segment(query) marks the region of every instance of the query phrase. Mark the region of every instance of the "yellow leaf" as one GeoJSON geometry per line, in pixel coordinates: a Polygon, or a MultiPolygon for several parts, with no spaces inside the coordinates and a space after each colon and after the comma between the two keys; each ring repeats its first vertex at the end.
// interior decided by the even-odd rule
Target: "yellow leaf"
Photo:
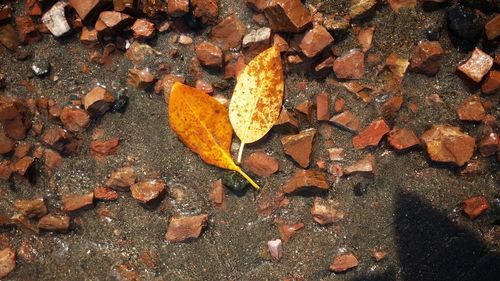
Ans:
{"type": "Polygon", "coordinates": [[[275,45],[258,55],[246,66],[237,79],[237,83],[232,96],[229,108],[229,115],[230,121],[236,134],[241,141],[238,157],[238,163],[241,162],[242,151],[245,144],[254,142],[262,138],[272,127],[278,118],[280,112],[284,90],[284,84],[283,73],[279,49],[275,45]]]}
{"type": "Polygon", "coordinates": [[[177,82],[173,86],[170,94],[168,110],[170,127],[179,137],[185,145],[200,156],[202,160],[209,164],[222,168],[237,171],[257,189],[260,187],[235,164],[230,155],[229,151],[231,143],[232,133],[232,129],[229,122],[227,109],[212,97],[199,90],[177,82]]]}

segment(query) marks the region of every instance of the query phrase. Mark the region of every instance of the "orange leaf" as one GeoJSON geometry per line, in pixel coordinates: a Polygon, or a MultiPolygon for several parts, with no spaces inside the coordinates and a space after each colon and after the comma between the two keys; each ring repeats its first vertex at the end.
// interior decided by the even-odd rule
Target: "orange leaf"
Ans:
{"type": "Polygon", "coordinates": [[[195,88],[176,82],[172,88],[169,99],[169,122],[172,129],[179,137],[185,145],[200,156],[202,160],[209,164],[222,168],[236,171],[244,177],[257,189],[260,187],[251,179],[234,163],[229,152],[232,136],[232,128],[229,121],[227,109],[215,99],[203,92],[195,88]]]}

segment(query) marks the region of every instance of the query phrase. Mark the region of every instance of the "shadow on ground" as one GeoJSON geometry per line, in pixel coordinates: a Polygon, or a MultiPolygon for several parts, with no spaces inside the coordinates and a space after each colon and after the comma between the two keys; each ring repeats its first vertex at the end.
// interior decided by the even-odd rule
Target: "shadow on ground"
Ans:
{"type": "Polygon", "coordinates": [[[352,280],[361,281],[397,280],[414,281],[495,281],[500,279],[500,253],[488,249],[486,245],[474,234],[453,222],[442,212],[412,193],[398,193],[395,208],[395,232],[400,269],[397,273],[391,269],[382,274],[372,276],[358,277],[352,280]]]}

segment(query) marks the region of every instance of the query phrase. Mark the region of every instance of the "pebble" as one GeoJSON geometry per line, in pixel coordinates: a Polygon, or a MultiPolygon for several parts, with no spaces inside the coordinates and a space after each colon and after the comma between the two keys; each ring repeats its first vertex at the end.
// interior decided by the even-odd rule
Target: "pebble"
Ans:
{"type": "Polygon", "coordinates": [[[283,253],[282,246],[282,242],[280,239],[276,239],[274,240],[268,241],[268,249],[273,259],[277,261],[281,260],[283,253]]]}
{"type": "Polygon", "coordinates": [[[297,163],[303,168],[309,167],[310,162],[310,158],[312,150],[312,145],[317,129],[311,128],[299,132],[298,134],[283,137],[281,140],[285,154],[289,155],[297,163]]]}
{"type": "Polygon", "coordinates": [[[448,8],[446,12],[446,22],[452,44],[460,51],[465,52],[471,51],[475,47],[481,36],[483,31],[483,26],[482,19],[476,14],[472,8],[469,8],[459,4],[448,8]]]}
{"type": "Polygon", "coordinates": [[[209,195],[209,197],[211,201],[216,208],[223,208],[225,205],[226,200],[225,199],[224,187],[221,179],[218,180],[213,183],[213,188],[209,195]]]}
{"type": "Polygon", "coordinates": [[[280,234],[281,239],[285,242],[287,242],[294,236],[295,236],[298,231],[304,228],[305,224],[301,222],[297,223],[287,224],[280,222],[278,224],[278,230],[280,234]]]}
{"type": "Polygon", "coordinates": [[[311,121],[312,113],[313,104],[310,100],[306,100],[300,103],[295,107],[295,111],[296,111],[305,115],[309,121],[310,119],[311,121]]]}
{"type": "Polygon", "coordinates": [[[484,196],[474,196],[476,197],[471,197],[465,200],[464,203],[464,208],[463,210],[466,215],[472,220],[473,220],[485,213],[485,212],[489,210],[490,206],[487,200],[484,196]]]}
{"type": "Polygon", "coordinates": [[[321,25],[315,23],[314,27],[305,33],[300,41],[299,46],[302,51],[308,58],[312,58],[316,56],[326,49],[329,45],[333,43],[334,39],[326,29],[321,25]]]}
{"type": "Polygon", "coordinates": [[[119,194],[115,191],[112,189],[105,187],[98,187],[94,189],[94,198],[98,200],[109,201],[113,201],[118,199],[119,198],[119,194]]]}
{"type": "Polygon", "coordinates": [[[365,70],[364,53],[358,50],[354,49],[343,55],[335,60],[333,66],[333,70],[337,78],[344,79],[361,79],[364,75],[365,70]]]}
{"type": "Polygon", "coordinates": [[[167,13],[169,16],[176,17],[180,17],[188,13],[189,11],[189,0],[169,0],[167,4],[167,13]]]}
{"type": "Polygon", "coordinates": [[[384,118],[388,119],[395,118],[400,109],[402,105],[404,100],[403,95],[397,95],[399,96],[394,96],[390,98],[385,102],[384,103],[381,108],[381,113],[384,118]]]}
{"type": "Polygon", "coordinates": [[[50,71],[51,67],[50,63],[46,60],[40,59],[35,59],[35,60],[31,66],[32,71],[35,75],[39,77],[43,77],[47,75],[50,71]]]}
{"type": "Polygon", "coordinates": [[[488,39],[489,40],[493,40],[497,38],[500,34],[500,14],[497,14],[497,15],[487,22],[485,26],[485,32],[488,39]]]}
{"type": "Polygon", "coordinates": [[[12,162],[9,160],[5,160],[0,162],[0,179],[5,180],[5,181],[9,180],[12,174],[12,162]]]}
{"type": "Polygon", "coordinates": [[[97,158],[103,158],[110,155],[116,154],[116,151],[117,153],[119,147],[120,139],[116,137],[117,138],[112,138],[108,140],[93,140],[90,145],[91,155],[97,158]]]}
{"type": "Polygon", "coordinates": [[[75,9],[81,19],[84,20],[91,11],[99,5],[103,1],[97,0],[89,0],[85,1],[79,0],[69,0],[69,4],[75,9]]]}
{"type": "Polygon", "coordinates": [[[246,27],[236,15],[232,14],[213,27],[211,31],[211,39],[218,44],[222,45],[222,50],[235,49],[239,49],[241,44],[244,36],[246,32],[246,27]]]}
{"type": "Polygon", "coordinates": [[[358,41],[361,46],[361,51],[366,52],[371,48],[373,36],[375,29],[374,25],[370,27],[364,28],[360,28],[358,27],[355,29],[356,37],[358,41]]]}
{"type": "Polygon", "coordinates": [[[68,23],[65,16],[65,9],[68,3],[61,1],[59,1],[50,8],[42,17],[42,21],[49,30],[54,36],[59,37],[69,32],[71,28],[68,23]]]}
{"type": "Polygon", "coordinates": [[[308,9],[305,8],[300,0],[273,0],[268,2],[264,10],[264,13],[268,20],[271,28],[274,32],[289,32],[296,33],[304,29],[311,21],[311,16],[308,9]]]}
{"type": "Polygon", "coordinates": [[[86,110],[77,108],[69,107],[64,107],[60,115],[60,119],[63,125],[68,131],[73,132],[80,132],[85,131],[90,122],[90,116],[86,110]]]}
{"type": "Polygon", "coordinates": [[[279,170],[279,162],[273,157],[261,151],[257,151],[249,155],[243,162],[244,166],[253,173],[258,176],[264,177],[268,177],[275,173],[279,170]]]}
{"type": "Polygon", "coordinates": [[[112,35],[116,32],[121,31],[125,27],[133,23],[133,17],[124,13],[113,11],[104,11],[99,14],[99,17],[95,24],[95,29],[100,36],[112,35]]]}
{"type": "Polygon", "coordinates": [[[200,19],[202,24],[210,24],[214,23],[217,19],[219,14],[218,4],[218,0],[191,0],[190,3],[191,5],[193,16],[200,19]]]}
{"type": "Polygon", "coordinates": [[[338,202],[331,200],[327,200],[317,197],[314,200],[313,205],[311,209],[311,213],[314,221],[321,225],[326,225],[336,223],[344,218],[344,213],[337,209],[339,205],[338,202]]]}
{"type": "Polygon", "coordinates": [[[14,207],[18,209],[21,213],[23,215],[29,218],[39,218],[47,214],[49,212],[48,211],[43,198],[34,198],[36,199],[22,200],[16,200],[14,203],[14,207]]]}
{"type": "Polygon", "coordinates": [[[211,83],[208,82],[203,80],[197,80],[195,83],[195,88],[204,92],[210,95],[211,95],[214,93],[214,89],[211,83]]]}
{"type": "Polygon", "coordinates": [[[496,70],[491,70],[488,74],[486,78],[481,87],[481,90],[483,94],[493,94],[497,93],[500,88],[500,71],[496,70]]]}
{"type": "Polygon", "coordinates": [[[244,48],[255,48],[259,46],[267,44],[270,40],[271,36],[271,29],[268,27],[263,27],[256,30],[252,30],[243,37],[242,44],[244,48]]]}
{"type": "Polygon", "coordinates": [[[57,232],[65,232],[69,229],[70,223],[70,217],[66,215],[62,215],[48,214],[41,218],[38,223],[38,228],[42,230],[57,232]]]}
{"type": "Polygon", "coordinates": [[[351,165],[343,169],[343,174],[346,175],[350,175],[356,173],[369,174],[374,175],[376,170],[376,161],[374,156],[370,153],[367,153],[363,158],[351,165]]]}
{"type": "Polygon", "coordinates": [[[330,119],[329,104],[329,95],[326,93],[323,93],[316,95],[316,110],[317,114],[316,114],[318,122],[319,121],[327,121],[330,119]]]}
{"type": "Polygon", "coordinates": [[[354,113],[348,110],[333,116],[329,121],[338,126],[352,132],[357,132],[360,130],[361,124],[359,120],[354,114],[354,113]]]}
{"type": "Polygon", "coordinates": [[[490,133],[490,134],[481,139],[478,145],[479,150],[480,154],[484,157],[488,157],[493,156],[496,152],[500,150],[500,138],[498,134],[496,133],[490,133]]]}
{"type": "Polygon", "coordinates": [[[299,122],[295,117],[293,113],[284,108],[281,111],[279,116],[277,120],[274,125],[274,128],[281,132],[288,133],[296,133],[298,132],[299,122]]]}
{"type": "Polygon", "coordinates": [[[413,131],[409,129],[405,128],[400,128],[394,127],[388,134],[388,139],[389,145],[397,150],[403,150],[414,147],[420,145],[420,141],[413,131]]]}
{"type": "Polygon", "coordinates": [[[327,151],[329,155],[329,159],[332,161],[343,161],[345,156],[345,152],[343,148],[328,148],[327,151]]]}
{"type": "Polygon", "coordinates": [[[186,35],[182,34],[181,34],[178,39],[177,42],[183,45],[191,45],[193,43],[193,39],[190,37],[186,35]]]}
{"type": "Polygon", "coordinates": [[[36,26],[36,25],[30,16],[17,16],[15,19],[15,23],[17,31],[19,38],[20,41],[25,44],[32,44],[37,42],[41,40],[43,38],[42,37],[36,26]]]}
{"type": "Polygon", "coordinates": [[[0,251],[0,278],[4,278],[5,277],[12,271],[13,271],[16,265],[16,255],[15,250],[9,247],[6,247],[0,251]]]}
{"type": "Polygon", "coordinates": [[[175,82],[184,83],[185,83],[185,78],[182,76],[175,75],[171,74],[166,74],[163,78],[157,81],[154,88],[154,93],[158,94],[162,93],[166,96],[170,94],[171,90],[172,87],[175,82]]]}
{"type": "Polygon", "coordinates": [[[165,238],[170,242],[184,242],[194,238],[198,238],[201,234],[202,230],[207,226],[208,218],[208,214],[200,214],[202,215],[188,216],[184,216],[172,217],[169,224],[165,238]]]}
{"type": "Polygon", "coordinates": [[[34,161],[34,159],[33,158],[29,156],[26,156],[16,161],[13,166],[12,170],[18,174],[22,176],[24,176],[30,168],[34,161]]]}
{"type": "Polygon", "coordinates": [[[57,150],[61,152],[65,150],[65,145],[68,143],[71,136],[70,135],[67,131],[59,127],[53,127],[46,130],[45,129],[45,133],[42,138],[42,142],[57,150]]]}
{"type": "Polygon", "coordinates": [[[438,73],[441,67],[442,59],[444,55],[444,51],[438,41],[433,41],[421,40],[418,44],[411,58],[410,62],[410,66],[413,71],[423,73],[429,75],[434,75],[438,73]]]}
{"type": "Polygon", "coordinates": [[[143,181],[133,184],[130,188],[132,195],[132,197],[141,202],[145,204],[150,202],[154,200],[160,196],[164,192],[166,185],[162,180],[150,180],[146,181],[143,181]]]}
{"type": "Polygon", "coordinates": [[[390,131],[390,129],[382,118],[379,120],[373,121],[370,125],[353,138],[352,139],[353,146],[357,149],[361,149],[365,148],[369,146],[377,146],[382,138],[390,131]]]}
{"type": "Polygon", "coordinates": [[[372,252],[372,256],[375,261],[378,262],[382,260],[387,256],[387,252],[378,250],[376,250],[372,252]]]}
{"type": "Polygon", "coordinates": [[[483,105],[479,96],[472,96],[468,98],[457,108],[457,113],[460,120],[465,121],[482,121],[486,114],[485,107],[484,109],[483,105]]]}
{"type": "Polygon", "coordinates": [[[71,212],[79,210],[93,205],[94,194],[95,193],[91,192],[89,193],[84,195],[64,194],[62,196],[62,210],[65,212],[71,212]]]}
{"type": "Polygon", "coordinates": [[[457,68],[461,72],[463,73],[472,80],[478,83],[482,80],[482,78],[486,75],[493,65],[493,58],[476,47],[469,58],[461,62],[457,68]]]}
{"type": "Polygon", "coordinates": [[[155,78],[147,68],[145,69],[130,68],[128,71],[127,81],[128,85],[129,85],[138,89],[145,89],[151,86],[156,82],[155,78]]]}
{"type": "Polygon", "coordinates": [[[462,132],[459,127],[443,124],[437,124],[422,134],[420,138],[425,145],[427,152],[432,161],[448,163],[452,163],[461,166],[470,160],[474,152],[475,146],[475,139],[467,134],[462,132]]]}
{"type": "Polygon", "coordinates": [[[111,173],[111,174],[106,182],[106,186],[116,190],[125,190],[127,189],[136,182],[136,175],[133,168],[129,167],[123,167],[118,169],[111,173]]]}
{"type": "Polygon", "coordinates": [[[332,262],[329,267],[330,271],[332,271],[338,273],[347,271],[358,266],[359,264],[358,260],[354,254],[350,253],[346,254],[344,254],[336,257],[332,262]]]}
{"type": "Polygon", "coordinates": [[[195,52],[198,59],[203,66],[210,67],[215,67],[219,68],[222,67],[223,61],[223,54],[221,49],[212,43],[205,41],[195,46],[195,52]]]}
{"type": "Polygon", "coordinates": [[[144,19],[137,19],[132,26],[131,29],[133,33],[134,38],[141,39],[147,39],[151,38],[155,35],[156,31],[154,23],[144,19]]]}
{"type": "Polygon", "coordinates": [[[288,179],[283,185],[282,190],[287,194],[295,193],[295,192],[306,189],[311,189],[319,191],[329,190],[330,186],[326,176],[322,171],[310,170],[297,169],[291,178],[288,179]]]}
{"type": "Polygon", "coordinates": [[[89,112],[91,116],[96,117],[102,115],[110,109],[115,101],[115,100],[112,94],[104,88],[100,87],[95,87],[82,98],[82,103],[85,109],[89,112]]]}

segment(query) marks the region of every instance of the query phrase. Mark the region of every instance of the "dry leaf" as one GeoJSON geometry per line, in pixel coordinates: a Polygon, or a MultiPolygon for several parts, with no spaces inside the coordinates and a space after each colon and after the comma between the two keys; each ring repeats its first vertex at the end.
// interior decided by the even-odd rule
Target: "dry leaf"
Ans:
{"type": "Polygon", "coordinates": [[[257,189],[260,187],[234,163],[229,152],[232,135],[232,128],[229,122],[227,109],[223,105],[207,94],[195,88],[176,82],[172,88],[169,99],[169,106],[168,110],[170,127],[179,137],[185,145],[200,156],[202,160],[209,164],[222,168],[237,171],[257,189]]]}
{"type": "Polygon", "coordinates": [[[243,148],[245,144],[254,142],[262,138],[272,127],[276,121],[280,112],[284,90],[284,83],[280,52],[277,46],[273,46],[255,57],[244,69],[238,77],[229,108],[229,117],[234,130],[236,134],[241,141],[238,157],[238,163],[241,162],[243,148]]]}

